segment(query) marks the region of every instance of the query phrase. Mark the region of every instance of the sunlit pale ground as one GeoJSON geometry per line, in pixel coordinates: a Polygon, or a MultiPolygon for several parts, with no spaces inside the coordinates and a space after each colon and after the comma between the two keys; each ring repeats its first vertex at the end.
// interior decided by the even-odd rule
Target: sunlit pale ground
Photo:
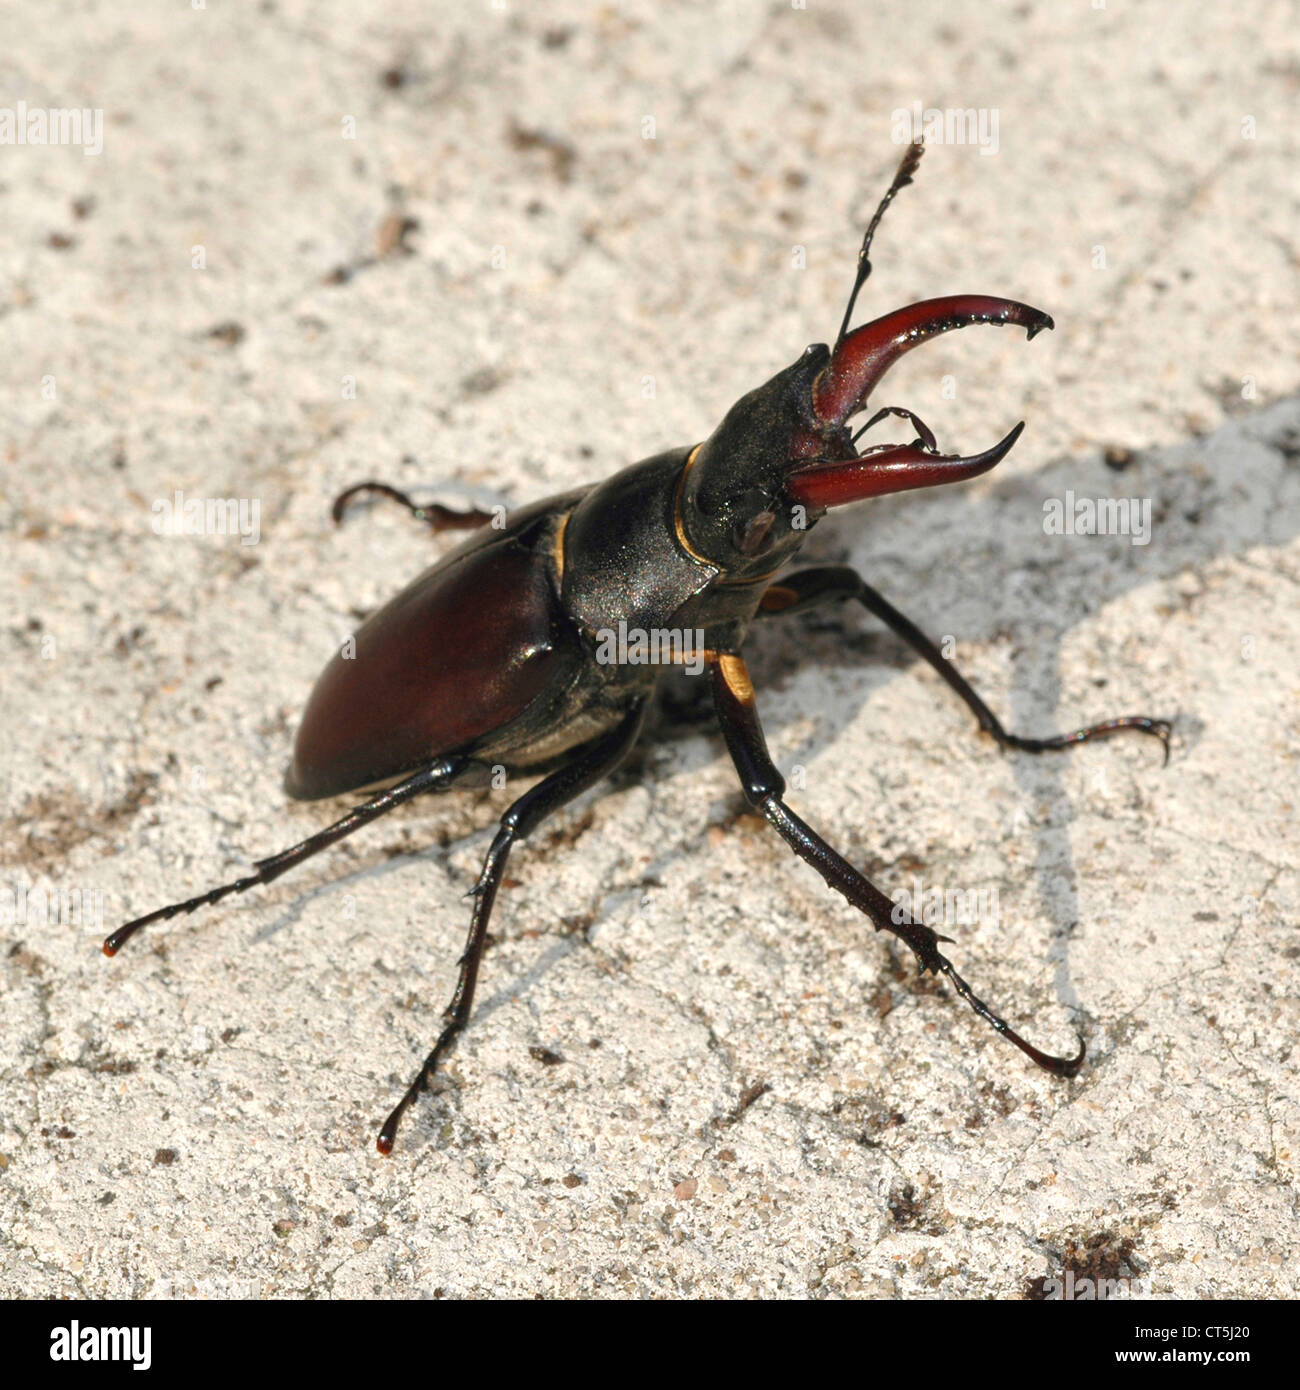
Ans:
{"type": "Polygon", "coordinates": [[[308,0],[205,8],[84,3],[74,24],[33,23],[33,6],[0,2],[4,101],[102,111],[102,148],[0,144],[0,672],[0,1292],[7,1296],[1021,1296],[1068,1272],[1163,1297],[1295,1295],[1298,679],[1296,34],[1283,6],[896,3],[516,5],[308,0]],[[373,1134],[436,1034],[467,924],[469,890],[507,790],[412,805],[263,891],[152,930],[109,963],[98,938],[123,919],[233,877],[346,809],[286,803],[280,781],[311,680],[359,619],[451,544],[378,505],[332,528],[328,503],[345,484],[376,476],[452,504],[515,507],[708,433],[732,401],[837,329],[861,229],[899,158],[896,111],[978,112],[983,146],[938,139],[879,231],[861,316],[949,292],[1009,294],[1055,315],[1053,335],[974,328],[925,346],[896,368],[876,403],[912,407],[951,450],[981,450],[1024,418],[1027,432],[996,473],[965,487],[862,504],[822,523],[804,558],[851,562],[938,639],[1012,727],[1037,734],[1124,712],[1176,717],[1172,758],[1134,737],[1043,760],[999,755],[937,677],[860,613],[830,612],[756,632],[749,657],[763,719],[796,808],[887,890],[978,894],[980,920],[948,928],[958,969],[1043,1048],[1091,1050],[1077,1081],[1043,1075],[882,939],[746,810],[709,724],[684,725],[547,827],[512,858],[471,1030],[385,1161],[373,1134]],[[257,502],[256,538],[156,535],[152,523],[175,494],[257,502]],[[1044,502],[1131,500],[1147,537],[1048,533],[1044,502]],[[46,921],[49,895],[91,918],[46,921]]]}

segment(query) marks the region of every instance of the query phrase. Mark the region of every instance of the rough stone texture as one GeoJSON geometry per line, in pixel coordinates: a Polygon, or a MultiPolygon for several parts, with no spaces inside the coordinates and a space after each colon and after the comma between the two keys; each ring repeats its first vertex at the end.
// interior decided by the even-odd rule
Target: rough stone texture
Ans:
{"type": "Polygon", "coordinates": [[[424,0],[284,0],[257,6],[88,3],[61,24],[34,24],[31,5],[2,4],[4,101],[103,108],[104,152],[1,146],[3,881],[9,907],[0,935],[0,1292],[5,1296],[1018,1296],[1065,1267],[1143,1277],[1156,1296],[1295,1295],[1297,789],[1300,512],[1295,216],[1297,37],[1285,5],[1150,6],[765,3],[430,7],[424,0]],[[156,929],[110,964],[97,938],[122,918],[224,879],[324,822],[337,808],[285,805],[279,785],[299,707],[334,644],[443,545],[381,506],[332,530],[329,498],[367,475],[484,504],[517,505],[707,432],[730,401],[836,328],[859,230],[897,160],[889,113],[914,102],[999,111],[998,154],[938,143],[883,225],[864,313],[956,290],[1007,293],[1049,308],[1060,326],[1041,340],[972,329],[913,354],[880,398],[918,409],[948,446],[983,447],[1022,415],[1030,428],[996,475],[961,489],[867,504],[823,523],[805,557],[852,560],[935,635],[1012,725],[1032,733],[1131,710],[1177,715],[1174,757],[1127,738],[1046,760],[997,755],[935,676],[858,613],[826,614],[756,634],[752,663],[774,754],[807,770],[794,805],[883,885],[996,890],[998,911],[953,932],[958,968],[1044,1047],[1088,1036],[1090,1065],[1068,1085],[1037,1072],[834,896],[744,810],[719,741],[689,725],[537,835],[512,861],[473,1028],[385,1161],[373,1132],[435,1033],[466,924],[465,894],[507,793],[468,794],[407,809],[264,891],[156,929]],[[1066,493],[1152,499],[1152,541],[1044,534],[1042,502],[1066,493]],[[151,502],[184,494],[260,500],[261,542],[154,535],[151,502]],[[102,893],[104,925],[43,921],[35,894],[102,893]]]}

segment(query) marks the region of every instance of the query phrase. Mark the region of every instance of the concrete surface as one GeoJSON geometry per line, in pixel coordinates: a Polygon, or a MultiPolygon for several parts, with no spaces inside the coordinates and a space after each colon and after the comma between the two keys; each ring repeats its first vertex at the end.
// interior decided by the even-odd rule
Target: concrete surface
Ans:
{"type": "Polygon", "coordinates": [[[1298,662],[1297,34],[1287,5],[781,4],[427,5],[424,0],[115,5],[89,0],[55,23],[48,7],[4,3],[3,104],[103,110],[103,149],[0,145],[3,466],[0,1099],[0,1293],[8,1296],[1020,1296],[1067,1272],[1127,1280],[1139,1296],[1295,1295],[1298,662]],[[918,409],[948,446],[982,448],[1023,417],[1027,433],[995,475],[961,489],[865,504],[823,524],[804,558],[849,558],[934,634],[1013,726],[1034,733],[1128,711],[1177,716],[1172,762],[1144,739],[1117,740],[1047,761],[997,754],[934,675],[856,613],[797,620],[757,635],[751,663],[775,756],[807,770],[792,803],[884,886],[997,891],[997,910],[954,932],[957,967],[1036,1041],[1063,1050],[1081,1028],[1092,1058],[1073,1084],[1041,1075],[858,919],[744,810],[719,740],[689,724],[538,835],[513,859],[476,1012],[441,1095],[415,1109],[390,1160],[373,1152],[374,1131],[434,1036],[466,925],[465,894],[507,793],[469,794],[406,809],[265,891],[157,929],[109,963],[98,938],[123,918],[228,878],[340,812],[285,803],[279,786],[301,702],[336,642],[446,544],[380,507],[333,531],[326,508],[341,486],[371,475],[457,500],[515,506],[708,432],[731,401],[837,327],[860,228],[897,162],[890,113],[913,106],[997,111],[997,152],[939,141],[883,225],[862,315],[944,292],[1006,293],[1047,307],[1059,330],[1036,341],[972,328],[912,355],[879,398],[918,409]],[[259,539],[155,535],[152,506],[176,494],[259,503],[259,539]],[[1044,499],[1148,499],[1151,540],[1044,533],[1044,499]],[[40,895],[90,903],[89,920],[45,920],[40,895]]]}

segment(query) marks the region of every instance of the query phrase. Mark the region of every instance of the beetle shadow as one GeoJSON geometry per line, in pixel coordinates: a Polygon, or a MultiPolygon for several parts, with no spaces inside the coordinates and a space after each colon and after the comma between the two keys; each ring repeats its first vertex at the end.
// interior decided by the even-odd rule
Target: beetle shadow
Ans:
{"type": "MultiPolygon", "coordinates": [[[[1098,693],[1078,707],[1060,708],[1063,644],[1074,626],[1136,590],[1153,587],[1192,567],[1258,547],[1282,546],[1300,534],[1300,396],[1230,419],[1216,431],[1158,449],[1059,459],[1030,474],[1008,477],[978,490],[944,489],[885,498],[822,519],[793,567],[849,563],[934,639],[956,633],[958,670],[962,648],[1011,637],[1019,649],[1012,660],[1008,702],[989,700],[1009,732],[1043,736],[1119,715],[1144,713],[1174,721],[1172,758],[1207,734],[1194,712],[1195,691],[1152,691],[1117,702],[1102,672],[1091,682],[1098,693]],[[1047,534],[1045,506],[1051,498],[1067,507],[1071,499],[1135,498],[1133,520],[1140,530],[1143,502],[1149,503],[1149,542],[1136,545],[1129,535],[1047,534]]],[[[923,663],[921,658],[856,603],[841,603],[754,624],[745,651],[763,714],[764,692],[793,690],[801,673],[830,661],[852,668],[859,695],[851,706],[819,703],[816,728],[796,755],[802,762],[834,749],[869,696],[900,672],[923,663]]],[[[1075,811],[1066,792],[1065,759],[1089,756],[1087,747],[1037,755],[1009,751],[1022,805],[1049,804],[1047,824],[1026,823],[1034,841],[1033,874],[1040,907],[1055,927],[1050,954],[1057,998],[1077,1016],[1081,1006],[1070,975],[1069,941],[1080,917],[1078,876],[1070,844],[1075,811]]],[[[707,699],[695,698],[670,715],[660,736],[670,742],[717,731],[707,699]]],[[[994,742],[977,733],[974,717],[946,686],[929,681],[924,694],[952,706],[952,739],[977,739],[995,753],[994,742]]],[[[1156,741],[1134,734],[1121,736],[1159,777],[1162,759],[1156,741]]],[[[765,725],[773,741],[781,725],[768,700],[765,725]]]]}

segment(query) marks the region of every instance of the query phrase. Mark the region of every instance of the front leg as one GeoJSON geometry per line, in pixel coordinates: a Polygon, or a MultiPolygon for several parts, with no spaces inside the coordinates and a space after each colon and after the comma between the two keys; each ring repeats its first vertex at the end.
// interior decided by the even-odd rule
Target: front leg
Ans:
{"type": "Polygon", "coordinates": [[[937,672],[975,714],[981,730],[990,734],[1000,745],[1034,753],[1057,750],[1131,729],[1158,737],[1164,746],[1164,762],[1169,761],[1171,726],[1168,721],[1144,716],[1123,716],[1080,728],[1070,733],[1037,738],[1009,733],[960,673],[921,630],[848,566],[827,566],[798,571],[765,590],[759,611],[760,615],[794,612],[827,599],[855,598],[919,654],[937,672]]]}
{"type": "Polygon", "coordinates": [[[1081,1038],[1078,1055],[1069,1059],[1044,1053],[1021,1037],[977,996],[938,949],[938,942],[951,940],[914,921],[790,810],[783,800],[785,782],[770,757],[756,709],[753,688],[743,659],[737,655],[715,654],[711,668],[715,707],[726,743],[748,800],[773,826],[797,855],[817,870],[827,883],[872,920],[875,929],[892,932],[915,952],[921,971],[945,974],[962,997],[989,1024],[1045,1070],[1066,1077],[1074,1076],[1082,1065],[1087,1050],[1081,1038]]]}

